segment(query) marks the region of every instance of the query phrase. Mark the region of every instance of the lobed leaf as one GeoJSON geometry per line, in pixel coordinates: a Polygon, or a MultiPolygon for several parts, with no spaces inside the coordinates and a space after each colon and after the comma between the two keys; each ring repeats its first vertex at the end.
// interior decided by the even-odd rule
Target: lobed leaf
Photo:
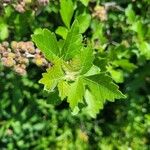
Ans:
{"type": "Polygon", "coordinates": [[[55,32],[56,32],[56,34],[60,35],[63,39],[67,39],[66,38],[68,31],[68,29],[62,26],[59,26],[55,32]]]}
{"type": "Polygon", "coordinates": [[[48,91],[53,91],[55,87],[56,87],[59,82],[60,81],[61,81],[64,76],[64,73],[61,67],[61,62],[60,60],[58,61],[57,59],[57,63],[56,61],[53,66],[47,69],[47,72],[42,74],[43,76],[41,80],[38,82],[41,83],[44,85],[44,89],[48,91]]]}
{"type": "Polygon", "coordinates": [[[80,33],[84,33],[88,28],[90,24],[91,20],[91,16],[90,15],[85,13],[86,14],[82,14],[78,16],[77,15],[77,19],[79,23],[80,27],[80,33]]]}
{"type": "Polygon", "coordinates": [[[93,66],[93,62],[94,58],[93,51],[91,48],[87,47],[85,49],[84,47],[80,53],[80,58],[79,56],[81,63],[81,67],[80,74],[84,74],[89,71],[92,66],[93,66]]]}
{"type": "Polygon", "coordinates": [[[68,101],[72,110],[77,106],[78,106],[79,101],[81,103],[82,103],[85,89],[84,88],[83,82],[82,78],[78,77],[80,78],[77,78],[75,82],[70,84],[69,90],[68,93],[67,101],[68,101]]]}
{"type": "Polygon", "coordinates": [[[90,111],[92,117],[95,117],[97,113],[98,113],[100,109],[102,109],[104,104],[106,100],[113,101],[116,99],[125,98],[125,96],[118,90],[118,86],[112,82],[112,79],[108,76],[103,73],[95,75],[94,75],[87,77],[84,78],[84,84],[88,87],[89,91],[86,93],[85,94],[85,100],[87,104],[88,105],[86,109],[88,110],[89,108],[89,113],[90,111]]]}
{"type": "Polygon", "coordinates": [[[129,5],[128,6],[125,10],[125,15],[127,16],[127,20],[129,24],[135,23],[134,22],[136,18],[136,15],[133,9],[131,4],[129,5]]]}
{"type": "Polygon", "coordinates": [[[82,4],[86,6],[87,7],[90,0],[80,0],[82,4]]]}
{"type": "Polygon", "coordinates": [[[59,91],[59,96],[62,100],[66,99],[74,115],[79,111],[78,103],[86,104],[84,110],[89,113],[91,117],[96,117],[96,115],[103,106],[106,100],[113,101],[117,99],[126,97],[118,90],[118,86],[113,83],[111,78],[104,73],[100,73],[100,68],[93,65],[94,56],[92,48],[88,47],[84,47],[82,43],[82,36],[80,33],[78,20],[75,20],[71,28],[68,32],[65,40],[60,40],[57,42],[55,35],[47,29],[41,30],[36,34],[32,36],[33,41],[35,42],[37,46],[45,55],[48,60],[52,61],[54,65],[50,68],[44,73],[42,78],[39,82],[44,85],[44,89],[48,91],[52,91],[55,89],[59,91]]]}
{"type": "Polygon", "coordinates": [[[66,81],[63,80],[59,82],[58,85],[59,97],[60,95],[61,100],[63,100],[67,97],[70,86],[69,85],[66,81]]]}
{"type": "Polygon", "coordinates": [[[71,29],[68,33],[63,47],[61,53],[62,56],[63,54],[64,60],[68,60],[72,58],[78,54],[79,54],[82,47],[82,36],[79,32],[79,26],[78,21],[74,21],[73,25],[72,25],[71,29]]]}
{"type": "Polygon", "coordinates": [[[55,34],[50,31],[47,29],[43,29],[41,33],[32,35],[32,39],[35,43],[38,48],[43,52],[46,58],[50,61],[54,60],[56,57],[60,55],[60,52],[58,47],[57,40],[55,34]]]}
{"type": "Polygon", "coordinates": [[[74,6],[72,0],[60,0],[60,11],[61,17],[63,21],[66,26],[66,27],[70,28],[70,22],[74,12],[74,6]]]}

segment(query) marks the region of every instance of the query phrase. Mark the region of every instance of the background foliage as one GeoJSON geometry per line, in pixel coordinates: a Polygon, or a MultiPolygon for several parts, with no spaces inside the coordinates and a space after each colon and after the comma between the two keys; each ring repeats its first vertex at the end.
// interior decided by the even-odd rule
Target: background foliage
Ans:
{"type": "Polygon", "coordinates": [[[45,67],[39,67],[30,62],[27,68],[27,74],[23,76],[18,75],[9,68],[0,65],[0,149],[6,149],[10,150],[19,149],[65,149],[91,149],[126,150],[130,149],[137,150],[146,150],[150,149],[150,88],[150,33],[150,4],[149,0],[138,0],[114,1],[112,2],[104,0],[76,0],[72,1],[68,0],[55,1],[51,0],[45,4],[33,1],[29,1],[21,6],[25,9],[22,11],[16,9],[20,2],[14,1],[7,3],[4,1],[1,2],[0,29],[0,41],[31,41],[31,34],[40,32],[40,28],[47,28],[56,33],[58,38],[65,38],[67,31],[74,19],[78,19],[80,25],[80,29],[86,43],[90,43],[98,53],[98,56],[94,63],[110,74],[113,79],[120,87],[121,91],[127,95],[127,99],[123,100],[117,100],[113,103],[109,102],[106,103],[103,110],[98,114],[96,119],[91,119],[84,111],[76,116],[71,115],[71,112],[66,102],[54,105],[56,97],[51,96],[43,90],[43,86],[38,83],[45,71],[45,67]]]}

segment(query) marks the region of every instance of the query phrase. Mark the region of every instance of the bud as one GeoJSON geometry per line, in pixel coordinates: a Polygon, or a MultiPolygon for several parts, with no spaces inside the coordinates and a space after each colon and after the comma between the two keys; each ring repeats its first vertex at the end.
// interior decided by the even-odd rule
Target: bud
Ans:
{"type": "Polygon", "coordinates": [[[9,54],[8,52],[8,57],[13,58],[14,59],[16,55],[14,53],[10,52],[9,54]]]}
{"type": "Polygon", "coordinates": [[[3,54],[6,50],[0,43],[0,53],[3,54]]]}
{"type": "Polygon", "coordinates": [[[49,0],[38,0],[39,5],[41,6],[45,6],[49,4],[49,0]]]}
{"type": "Polygon", "coordinates": [[[8,57],[9,58],[4,57],[0,60],[2,60],[2,64],[7,67],[11,67],[15,65],[16,63],[12,58],[8,57]]]}
{"type": "Polygon", "coordinates": [[[35,48],[33,42],[27,42],[26,45],[26,49],[27,47],[28,52],[32,54],[35,53],[35,48]]]}
{"type": "Polygon", "coordinates": [[[26,74],[26,68],[29,63],[29,60],[33,61],[36,65],[41,66],[45,66],[46,68],[51,66],[51,64],[47,62],[47,61],[44,57],[40,50],[34,47],[34,43],[29,41],[27,42],[22,42],[24,41],[18,42],[15,41],[11,42],[11,48],[9,48],[9,44],[8,42],[4,42],[1,44],[0,45],[0,57],[2,57],[1,60],[3,65],[7,67],[11,67],[13,68],[15,72],[20,73],[18,74],[22,75],[26,74]]]}
{"type": "Polygon", "coordinates": [[[22,75],[26,75],[26,70],[19,65],[17,65],[14,67],[14,71],[19,74],[22,75]]]}
{"type": "Polygon", "coordinates": [[[4,51],[6,52],[3,52],[2,56],[3,54],[3,57],[8,57],[9,52],[8,51],[4,51]]]}
{"type": "Polygon", "coordinates": [[[98,18],[102,21],[106,21],[107,19],[107,11],[104,6],[96,6],[94,9],[93,17],[97,17],[98,18]]]}
{"type": "Polygon", "coordinates": [[[16,61],[20,64],[28,64],[29,62],[30,61],[26,58],[21,56],[17,58],[16,57],[16,61]]]}
{"type": "Polygon", "coordinates": [[[42,57],[38,54],[35,54],[35,59],[34,57],[33,62],[38,66],[42,66],[43,65],[43,61],[42,57]]]}
{"type": "Polygon", "coordinates": [[[24,42],[18,42],[17,45],[17,49],[22,49],[22,48],[24,44],[24,42]]]}
{"type": "Polygon", "coordinates": [[[16,54],[16,58],[21,57],[21,54],[18,49],[16,49],[15,54],[16,54]]]}
{"type": "Polygon", "coordinates": [[[9,45],[9,43],[7,41],[3,41],[5,42],[2,42],[2,44],[6,49],[9,45]]]}
{"type": "Polygon", "coordinates": [[[24,13],[25,11],[24,6],[20,4],[18,4],[15,6],[15,10],[21,13],[24,13]]]}
{"type": "Polygon", "coordinates": [[[26,69],[26,65],[25,64],[21,64],[20,67],[24,69],[26,69]]]}
{"type": "Polygon", "coordinates": [[[41,51],[37,48],[36,47],[35,51],[38,55],[41,51]]]}
{"type": "Polygon", "coordinates": [[[17,49],[17,42],[16,41],[12,41],[11,43],[11,47],[13,50],[17,49]]]}
{"type": "Polygon", "coordinates": [[[8,50],[6,51],[11,52],[11,49],[9,48],[6,49],[8,50]]]}

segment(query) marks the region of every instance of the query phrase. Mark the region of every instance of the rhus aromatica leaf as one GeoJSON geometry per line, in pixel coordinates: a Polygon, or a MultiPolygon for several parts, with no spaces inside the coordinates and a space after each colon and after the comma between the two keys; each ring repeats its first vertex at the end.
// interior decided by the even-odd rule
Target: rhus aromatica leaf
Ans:
{"type": "Polygon", "coordinates": [[[79,23],[80,27],[80,33],[84,33],[88,28],[90,24],[91,18],[91,16],[90,15],[85,13],[86,14],[84,14],[77,16],[77,19],[79,23]]]}
{"type": "Polygon", "coordinates": [[[63,80],[59,82],[58,85],[59,97],[60,95],[61,100],[63,100],[67,97],[70,86],[69,86],[68,82],[67,82],[64,80],[63,80]]]}
{"type": "Polygon", "coordinates": [[[44,85],[44,89],[48,91],[53,91],[54,89],[64,76],[64,73],[61,67],[61,60],[57,61],[56,61],[52,67],[48,68],[46,73],[43,73],[43,77],[42,78],[39,82],[43,84],[44,85]]]}
{"type": "Polygon", "coordinates": [[[58,47],[57,40],[55,34],[50,31],[46,29],[43,29],[41,33],[32,35],[32,39],[36,44],[36,45],[44,54],[46,58],[50,61],[51,61],[60,55],[59,49],[58,47]]]}
{"type": "Polygon", "coordinates": [[[70,88],[69,88],[67,101],[68,101],[72,110],[77,106],[78,106],[79,101],[81,103],[82,103],[84,94],[84,88],[83,81],[81,77],[77,78],[75,82],[70,84],[70,88]]]}
{"type": "Polygon", "coordinates": [[[60,11],[61,17],[65,25],[69,28],[70,26],[70,22],[73,15],[74,10],[74,6],[72,0],[60,0],[60,11]]]}
{"type": "Polygon", "coordinates": [[[79,56],[81,63],[81,67],[80,74],[84,74],[90,70],[90,69],[93,65],[93,63],[94,57],[92,48],[88,47],[85,48],[84,47],[80,53],[80,56],[79,56]]]}
{"type": "Polygon", "coordinates": [[[82,105],[82,109],[88,113],[91,117],[95,117],[103,107],[104,103],[108,100],[109,101],[113,101],[116,99],[124,98],[125,96],[118,90],[118,86],[112,82],[112,79],[104,73],[100,73],[101,69],[93,64],[94,58],[94,53],[92,48],[87,46],[85,47],[82,41],[82,35],[80,34],[78,21],[74,21],[74,22],[71,28],[68,32],[65,40],[60,40],[57,42],[55,35],[49,31],[45,29],[38,34],[34,34],[32,37],[33,41],[35,42],[37,46],[45,55],[47,59],[53,62],[53,66],[48,69],[46,73],[43,73],[43,77],[39,82],[44,85],[44,89],[50,92],[55,90],[59,92],[59,96],[61,100],[65,100],[68,102],[73,114],[77,114],[80,109],[80,104],[82,105]]]}
{"type": "Polygon", "coordinates": [[[90,116],[92,117],[96,117],[96,115],[99,111],[99,110],[103,108],[103,106],[106,101],[106,100],[113,101],[116,99],[125,98],[125,96],[118,90],[118,86],[112,82],[112,79],[108,76],[103,73],[95,75],[94,75],[87,77],[85,77],[83,82],[87,87],[87,91],[85,93],[85,100],[87,104],[87,107],[85,109],[90,116]]]}
{"type": "Polygon", "coordinates": [[[100,74],[89,76],[84,78],[84,81],[91,91],[93,91],[93,95],[94,94],[96,98],[101,98],[104,102],[105,100],[114,101],[114,99],[126,98],[125,97],[118,89],[118,86],[112,82],[112,80],[109,76],[104,73],[100,73],[100,74]]]}
{"type": "Polygon", "coordinates": [[[72,112],[75,108],[76,107],[78,106],[78,103],[83,103],[83,100],[85,89],[83,82],[83,81],[82,77],[78,77],[73,83],[69,83],[66,81],[64,81],[60,82],[58,86],[59,94],[62,100],[65,98],[67,98],[68,104],[69,102],[70,107],[72,110],[72,112]]]}
{"type": "Polygon", "coordinates": [[[63,47],[61,52],[61,56],[62,54],[64,58],[66,60],[68,60],[72,58],[76,55],[79,54],[80,51],[83,45],[82,44],[82,36],[79,32],[79,26],[78,21],[74,21],[73,25],[72,25],[71,29],[68,33],[63,47]]]}

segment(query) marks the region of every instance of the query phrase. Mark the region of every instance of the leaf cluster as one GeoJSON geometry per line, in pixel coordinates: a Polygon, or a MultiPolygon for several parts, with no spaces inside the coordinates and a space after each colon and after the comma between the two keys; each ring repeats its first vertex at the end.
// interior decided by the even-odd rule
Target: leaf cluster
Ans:
{"type": "Polygon", "coordinates": [[[101,108],[102,109],[104,104],[106,100],[114,101],[114,99],[125,98],[125,96],[118,90],[118,86],[113,83],[111,78],[104,72],[101,72],[99,68],[93,64],[94,58],[94,53],[93,49],[89,46],[85,47],[82,41],[82,35],[80,34],[79,25],[78,21],[74,21],[74,22],[70,30],[69,30],[65,40],[61,40],[57,41],[55,34],[50,31],[46,29],[41,30],[41,32],[37,34],[32,35],[32,39],[36,44],[39,49],[44,53],[46,58],[52,63],[52,66],[48,69],[46,73],[43,73],[43,77],[39,82],[44,85],[44,89],[50,92],[57,90],[59,91],[59,95],[61,100],[65,100],[66,99],[68,103],[74,114],[78,113],[80,108],[84,109],[90,116],[95,117],[101,108]]]}

